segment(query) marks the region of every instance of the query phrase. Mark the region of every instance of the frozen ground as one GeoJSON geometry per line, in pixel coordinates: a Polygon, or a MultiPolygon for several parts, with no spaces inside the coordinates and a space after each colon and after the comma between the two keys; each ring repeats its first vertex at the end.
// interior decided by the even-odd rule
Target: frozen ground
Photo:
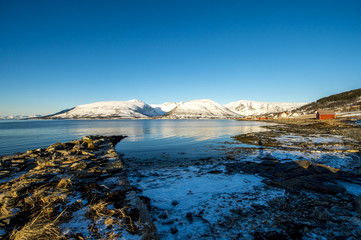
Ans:
{"type": "Polygon", "coordinates": [[[307,137],[294,134],[286,134],[274,138],[274,141],[278,147],[272,147],[248,146],[250,148],[238,147],[239,142],[229,142],[218,150],[224,151],[226,155],[230,156],[237,161],[262,161],[263,157],[268,156],[275,158],[282,162],[298,160],[308,160],[313,163],[324,164],[332,167],[339,168],[346,171],[352,171],[356,167],[360,166],[361,162],[360,158],[351,147],[357,145],[357,142],[349,138],[335,135],[319,135],[319,134],[307,136],[307,137]]]}
{"type": "Polygon", "coordinates": [[[183,168],[178,167],[159,170],[151,170],[135,172],[130,176],[130,181],[138,188],[142,190],[142,195],[151,199],[151,204],[152,208],[151,212],[159,232],[162,239],[233,239],[241,235],[247,238],[249,230],[253,225],[260,224],[265,220],[261,218],[257,219],[251,217],[242,219],[242,221],[235,221],[238,217],[240,211],[245,212],[254,211],[254,206],[263,205],[267,205],[267,201],[285,194],[283,190],[269,187],[262,183],[263,178],[254,175],[240,174],[230,175],[224,174],[224,166],[203,165],[183,168]]]}
{"type": "Polygon", "coordinates": [[[282,162],[298,160],[309,160],[313,163],[323,164],[341,169],[345,171],[353,171],[355,166],[360,165],[360,158],[351,150],[353,140],[339,136],[314,134],[306,137],[297,135],[286,134],[275,138],[279,147],[264,147],[249,145],[245,147],[237,142],[228,142],[218,149],[224,156],[217,159],[202,159],[198,161],[184,162],[180,159],[175,163],[144,167],[139,163],[132,163],[131,169],[138,169],[129,173],[129,179],[132,185],[139,189],[139,194],[149,200],[152,217],[158,229],[161,239],[253,239],[258,233],[262,236],[275,236],[282,237],[282,232],[288,231],[280,221],[286,221],[285,225],[293,223],[288,227],[303,226],[303,239],[327,239],[331,236],[345,236],[347,225],[353,229],[353,236],[358,236],[361,227],[361,223],[356,217],[349,200],[361,195],[361,183],[340,181],[339,185],[345,188],[348,195],[347,200],[330,197],[326,197],[319,193],[290,193],[280,188],[276,188],[265,184],[267,180],[257,175],[251,175],[240,172],[233,174],[226,173],[224,164],[235,162],[260,162],[266,159],[276,159],[282,162]],[[319,213],[317,209],[322,209],[325,201],[332,206],[331,210],[325,210],[332,220],[326,223],[322,222],[324,212],[319,213]],[[320,201],[324,197],[324,202],[320,201]]]}

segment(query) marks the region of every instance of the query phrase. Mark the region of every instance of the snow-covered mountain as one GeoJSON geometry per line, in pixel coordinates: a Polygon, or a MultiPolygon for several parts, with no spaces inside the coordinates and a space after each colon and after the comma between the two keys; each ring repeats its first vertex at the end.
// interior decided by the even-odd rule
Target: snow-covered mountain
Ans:
{"type": "Polygon", "coordinates": [[[47,117],[47,118],[62,119],[62,118],[69,119],[80,119],[109,118],[146,118],[160,115],[152,108],[152,107],[145,103],[139,100],[132,100],[128,101],[108,101],[92,103],[90,104],[80,105],[67,111],[60,112],[59,114],[55,114],[47,117]]]}
{"type": "Polygon", "coordinates": [[[274,113],[284,112],[293,110],[306,104],[308,103],[281,103],[273,102],[275,103],[269,102],[259,102],[255,101],[239,100],[241,101],[237,101],[229,103],[225,105],[224,106],[237,113],[244,116],[259,115],[274,113]]]}
{"type": "Polygon", "coordinates": [[[195,100],[187,102],[184,102],[180,104],[168,113],[164,115],[164,118],[178,119],[181,118],[232,118],[239,117],[239,115],[225,107],[211,100],[204,99],[202,100],[195,100]]]}
{"type": "Polygon", "coordinates": [[[205,99],[201,100],[195,100],[187,102],[156,104],[149,105],[139,100],[121,101],[111,101],[99,102],[82,105],[69,109],[64,110],[55,114],[43,117],[49,119],[122,119],[145,118],[162,116],[162,118],[169,118],[173,119],[184,118],[236,118],[241,116],[259,115],[289,111],[298,108],[306,103],[272,103],[249,101],[244,100],[230,103],[223,106],[211,100],[205,99]]]}
{"type": "Polygon", "coordinates": [[[160,116],[165,114],[169,112],[179,105],[181,103],[173,102],[165,102],[167,103],[159,104],[150,104],[150,105],[160,116]]]}
{"type": "Polygon", "coordinates": [[[38,118],[42,116],[40,115],[31,116],[25,115],[16,115],[12,116],[0,116],[0,120],[19,120],[33,118],[38,118]]]}

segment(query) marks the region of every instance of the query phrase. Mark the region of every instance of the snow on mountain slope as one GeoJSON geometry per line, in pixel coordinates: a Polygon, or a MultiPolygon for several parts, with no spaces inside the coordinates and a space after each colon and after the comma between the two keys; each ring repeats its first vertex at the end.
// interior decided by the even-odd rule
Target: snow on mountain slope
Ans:
{"type": "Polygon", "coordinates": [[[283,103],[273,102],[275,103],[267,102],[259,102],[255,101],[239,100],[241,101],[232,102],[225,105],[224,106],[237,113],[244,116],[259,115],[289,111],[295,109],[304,105],[308,103],[283,103]]]}
{"type": "Polygon", "coordinates": [[[164,115],[164,118],[230,118],[239,117],[239,115],[233,112],[227,108],[211,100],[204,99],[202,100],[196,100],[185,102],[180,104],[168,113],[164,115]]]}
{"type": "Polygon", "coordinates": [[[167,103],[159,104],[150,104],[151,107],[155,109],[154,110],[159,114],[157,115],[163,115],[169,112],[179,105],[181,103],[174,102],[170,103],[172,102],[165,102],[167,103]]]}
{"type": "Polygon", "coordinates": [[[152,107],[145,103],[141,101],[137,100],[132,100],[128,101],[109,101],[92,103],[90,104],[80,105],[70,110],[63,113],[53,115],[48,118],[76,118],[74,119],[81,118],[146,118],[154,116],[158,116],[158,114],[152,107]]]}

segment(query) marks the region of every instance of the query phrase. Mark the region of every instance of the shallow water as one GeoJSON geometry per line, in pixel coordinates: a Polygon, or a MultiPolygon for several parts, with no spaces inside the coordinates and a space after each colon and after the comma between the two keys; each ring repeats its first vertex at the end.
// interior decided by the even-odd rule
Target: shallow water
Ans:
{"type": "Polygon", "coordinates": [[[44,148],[57,142],[65,142],[77,139],[87,135],[127,135],[128,137],[120,142],[116,147],[116,151],[129,158],[152,158],[161,156],[166,157],[180,157],[207,156],[217,154],[213,150],[219,143],[233,140],[229,137],[239,134],[264,130],[261,126],[265,126],[265,123],[247,121],[247,122],[228,120],[17,120],[7,121],[9,120],[0,121],[0,155],[13,154],[17,152],[23,152],[30,149],[44,148]]]}

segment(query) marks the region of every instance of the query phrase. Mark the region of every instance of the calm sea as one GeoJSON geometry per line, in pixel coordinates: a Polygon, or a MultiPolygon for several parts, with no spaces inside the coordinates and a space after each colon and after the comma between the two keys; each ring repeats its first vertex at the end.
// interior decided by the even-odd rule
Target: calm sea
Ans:
{"type": "Polygon", "coordinates": [[[216,154],[215,148],[226,141],[232,141],[230,137],[239,134],[244,133],[261,131],[264,123],[247,121],[221,120],[16,120],[11,121],[5,120],[0,121],[0,155],[12,154],[25,151],[31,149],[43,148],[58,142],[65,142],[77,139],[87,135],[124,135],[129,136],[116,145],[116,151],[129,158],[155,158],[160,156],[177,157],[191,157],[195,156],[204,157],[216,154]]]}

